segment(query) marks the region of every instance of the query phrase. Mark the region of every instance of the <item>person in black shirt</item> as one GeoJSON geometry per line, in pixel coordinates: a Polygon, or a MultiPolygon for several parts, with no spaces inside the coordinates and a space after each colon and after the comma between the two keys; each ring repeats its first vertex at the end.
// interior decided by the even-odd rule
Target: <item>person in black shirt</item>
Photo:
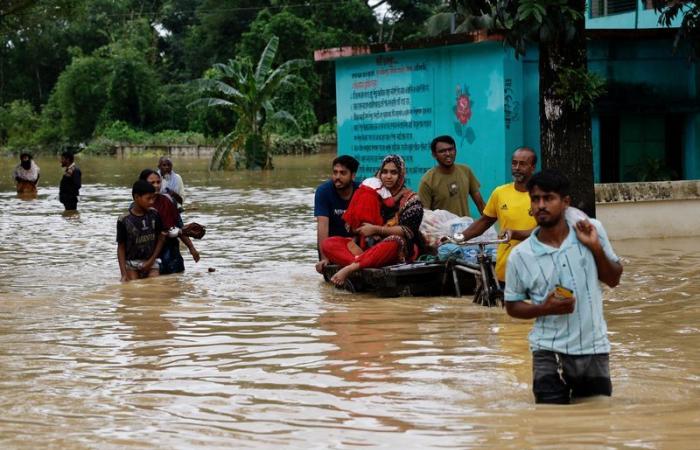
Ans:
{"type": "Polygon", "coordinates": [[[127,213],[119,217],[117,221],[117,237],[118,249],[117,254],[122,282],[142,278],[159,276],[160,260],[156,258],[161,253],[164,243],[165,237],[162,232],[163,228],[160,217],[153,207],[155,192],[155,188],[145,180],[139,180],[133,184],[132,192],[133,204],[127,213]]]}
{"type": "Polygon", "coordinates": [[[74,155],[70,152],[63,152],[61,156],[61,166],[64,167],[64,173],[61,180],[59,190],[59,200],[64,206],[66,211],[76,210],[77,206],[79,191],[81,187],[81,172],[74,162],[74,155]]]}

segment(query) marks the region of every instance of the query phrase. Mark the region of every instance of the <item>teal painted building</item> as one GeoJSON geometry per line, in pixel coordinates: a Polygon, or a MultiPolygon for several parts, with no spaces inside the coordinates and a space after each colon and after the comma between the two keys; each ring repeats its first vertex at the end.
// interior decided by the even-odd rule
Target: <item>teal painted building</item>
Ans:
{"type": "MultiPolygon", "coordinates": [[[[360,179],[374,174],[384,154],[399,153],[407,160],[409,185],[415,189],[423,173],[435,164],[429,148],[430,139],[438,135],[450,133],[458,143],[457,162],[467,164],[474,170],[482,184],[482,196],[487,197],[495,186],[510,181],[510,154],[516,146],[527,145],[539,150],[538,57],[535,47],[518,60],[500,41],[482,35],[454,36],[421,48],[392,48],[387,46],[323,50],[316,52],[316,60],[335,60],[338,133],[338,153],[354,155],[361,162],[360,179]]],[[[589,69],[605,77],[608,82],[608,92],[595,103],[592,113],[592,136],[596,182],[651,181],[655,178],[700,179],[700,105],[698,101],[696,65],[672,50],[673,30],[658,28],[656,13],[640,1],[592,1],[588,11],[589,69]]]]}

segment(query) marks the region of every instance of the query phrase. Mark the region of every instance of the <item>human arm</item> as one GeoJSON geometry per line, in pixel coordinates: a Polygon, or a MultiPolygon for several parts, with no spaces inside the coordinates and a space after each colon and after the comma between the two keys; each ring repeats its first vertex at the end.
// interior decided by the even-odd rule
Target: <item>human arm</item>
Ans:
{"type": "Polygon", "coordinates": [[[425,209],[432,209],[432,190],[429,184],[424,177],[421,181],[419,186],[418,195],[425,209]]]}
{"type": "Polygon", "coordinates": [[[501,230],[501,236],[507,236],[509,240],[513,240],[522,241],[528,238],[534,229],[535,228],[524,230],[519,230],[507,229],[501,230]]]}
{"type": "Polygon", "coordinates": [[[157,238],[156,245],[154,250],[150,257],[143,263],[143,272],[149,272],[154,263],[156,259],[161,252],[164,245],[165,239],[165,235],[161,232],[157,232],[157,238]]]}
{"type": "Polygon", "coordinates": [[[121,281],[128,281],[126,269],[126,253],[125,242],[119,242],[118,245],[117,251],[118,263],[120,271],[121,277],[121,281]]]}
{"type": "Polygon", "coordinates": [[[365,236],[380,235],[378,236],[386,237],[394,235],[403,237],[407,239],[411,239],[420,233],[419,229],[422,221],[424,210],[421,202],[417,196],[410,194],[403,195],[413,195],[410,199],[406,201],[399,214],[398,219],[398,224],[390,226],[386,225],[382,226],[365,223],[360,227],[356,231],[365,236]]]}
{"type": "Polygon", "coordinates": [[[480,218],[475,221],[466,229],[462,233],[464,239],[469,240],[481,235],[487,230],[495,223],[497,219],[483,214],[480,218]]]}
{"type": "Polygon", "coordinates": [[[611,247],[606,253],[605,245],[610,246],[607,240],[607,236],[599,237],[598,229],[588,220],[582,220],[577,222],[575,227],[578,240],[592,252],[595,261],[598,274],[598,279],[610,287],[618,286],[623,269],[620,263],[609,258],[607,253],[612,253],[611,247]]]}
{"type": "Polygon", "coordinates": [[[200,254],[199,254],[190,238],[185,234],[181,232],[179,236],[180,240],[185,244],[193,258],[194,261],[197,262],[200,260],[200,254]]]}
{"type": "Polygon", "coordinates": [[[78,190],[82,187],[81,180],[81,172],[77,167],[73,172],[72,174],[72,178],[74,186],[75,186],[76,190],[78,190]]]}
{"type": "Polygon", "coordinates": [[[539,304],[522,301],[506,301],[506,313],[512,317],[522,319],[530,319],[548,315],[563,315],[572,313],[575,308],[575,297],[563,298],[556,295],[553,290],[548,296],[544,302],[539,304]]]}
{"type": "Polygon", "coordinates": [[[329,261],[323,253],[321,245],[323,241],[329,237],[329,217],[325,216],[317,216],[317,246],[319,254],[319,260],[316,265],[316,271],[319,273],[323,273],[323,268],[327,265],[329,261]]]}
{"type": "Polygon", "coordinates": [[[480,214],[483,216],[483,211],[485,207],[485,203],[482,196],[481,195],[479,190],[477,188],[477,190],[471,193],[472,200],[473,200],[480,214]]]}

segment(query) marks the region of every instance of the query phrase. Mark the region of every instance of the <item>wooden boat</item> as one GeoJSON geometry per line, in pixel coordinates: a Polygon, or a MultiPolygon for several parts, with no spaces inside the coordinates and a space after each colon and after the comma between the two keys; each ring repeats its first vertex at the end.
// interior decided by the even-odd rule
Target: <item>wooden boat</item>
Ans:
{"type": "MultiPolygon", "coordinates": [[[[346,282],[344,288],[351,292],[372,292],[381,297],[416,296],[457,296],[474,294],[477,284],[477,280],[473,273],[463,270],[469,268],[475,271],[479,271],[479,266],[463,261],[448,260],[444,261],[418,262],[394,265],[381,268],[371,268],[363,269],[352,274],[346,282]],[[462,266],[460,271],[457,266],[462,266]]],[[[327,265],[324,271],[324,278],[328,281],[341,267],[336,265],[327,265]]]]}

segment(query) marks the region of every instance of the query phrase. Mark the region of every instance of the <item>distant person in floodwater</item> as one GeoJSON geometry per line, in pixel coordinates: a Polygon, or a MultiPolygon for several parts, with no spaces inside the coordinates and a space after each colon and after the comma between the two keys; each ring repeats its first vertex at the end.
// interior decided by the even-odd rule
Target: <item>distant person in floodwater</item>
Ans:
{"type": "Polygon", "coordinates": [[[372,246],[355,253],[351,250],[348,244],[353,240],[349,237],[331,237],[322,242],[322,251],[332,263],[344,266],[330,279],[336,286],[343,287],[347,279],[352,273],[364,268],[376,268],[398,263],[413,261],[424,247],[419,227],[423,216],[423,208],[418,196],[405,185],[406,167],[403,159],[398,155],[388,155],[383,160],[379,170],[376,175],[382,182],[383,186],[390,191],[393,197],[393,208],[382,204],[383,224],[377,225],[366,223],[355,230],[364,237],[378,237],[372,246]]]}
{"type": "Polygon", "coordinates": [[[40,176],[40,169],[29,153],[22,153],[20,156],[20,163],[15,168],[13,174],[16,183],[17,193],[21,195],[25,195],[29,196],[36,195],[37,191],[37,186],[40,176]]]}
{"type": "Polygon", "coordinates": [[[126,214],[122,215],[117,221],[117,237],[118,249],[117,253],[122,282],[142,278],[159,276],[160,262],[156,257],[161,253],[164,243],[163,226],[159,215],[153,207],[155,193],[155,188],[145,180],[137,180],[132,187],[133,205],[126,214]]]}
{"type": "Polygon", "coordinates": [[[179,241],[181,240],[187,247],[195,262],[199,261],[200,257],[199,253],[190,239],[186,234],[182,232],[183,227],[183,223],[175,202],[173,198],[167,194],[160,193],[161,183],[161,177],[156,171],[149,169],[145,169],[140,174],[139,179],[144,180],[153,186],[156,192],[154,196],[153,208],[157,211],[160,216],[164,231],[168,231],[163,248],[160,254],[161,263],[160,270],[161,275],[183,272],[185,270],[184,261],[180,251],[179,241]]]}
{"type": "Polygon", "coordinates": [[[612,390],[609,368],[610,345],[604,313],[600,281],[613,288],[619,283],[623,268],[609,241],[602,224],[598,220],[585,218],[568,221],[565,213],[571,202],[568,179],[557,170],[548,169],[533,175],[527,184],[532,210],[538,227],[533,230],[529,237],[511,251],[506,270],[505,302],[507,312],[511,317],[536,320],[528,337],[533,363],[533,391],[537,403],[568,404],[573,399],[601,395],[610,397],[612,390]]]}
{"type": "Polygon", "coordinates": [[[160,175],[162,180],[160,193],[169,195],[182,207],[184,200],[184,186],[183,181],[180,175],[175,172],[174,173],[172,159],[168,156],[163,156],[159,159],[158,166],[158,172],[160,175]]]}
{"type": "Polygon", "coordinates": [[[317,247],[319,254],[319,260],[316,266],[317,272],[322,273],[324,268],[329,262],[322,249],[322,242],[332,236],[350,237],[351,233],[346,228],[342,217],[359,185],[354,179],[360,163],[354,158],[348,155],[341,155],[334,159],[331,166],[332,170],[331,179],[317,187],[314,200],[314,214],[317,224],[317,247]]]}
{"type": "Polygon", "coordinates": [[[81,170],[75,165],[74,158],[74,154],[71,152],[63,152],[61,156],[61,165],[64,169],[64,173],[60,182],[59,191],[59,200],[64,206],[66,211],[72,211],[77,209],[78,197],[81,186],[81,170]]]}

